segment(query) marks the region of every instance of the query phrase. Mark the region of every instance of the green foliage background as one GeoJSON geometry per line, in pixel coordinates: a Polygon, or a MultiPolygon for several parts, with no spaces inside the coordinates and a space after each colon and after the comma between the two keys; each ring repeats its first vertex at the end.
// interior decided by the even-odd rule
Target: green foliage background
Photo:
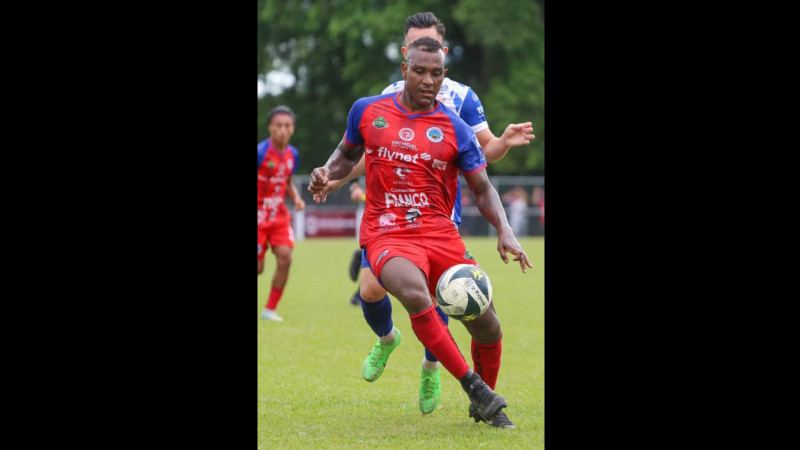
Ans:
{"type": "Polygon", "coordinates": [[[488,167],[490,175],[544,175],[544,0],[495,0],[488,3],[481,0],[390,1],[368,0],[306,0],[302,1],[258,0],[258,77],[263,80],[270,71],[285,69],[295,76],[296,83],[276,96],[268,94],[258,100],[258,142],[268,137],[266,113],[277,104],[286,104],[296,112],[297,126],[292,142],[300,151],[299,173],[306,173],[325,162],[341,138],[346,126],[346,118],[352,104],[358,98],[378,94],[391,83],[401,79],[399,47],[402,43],[406,17],[418,12],[431,11],[446,24],[446,45],[451,48],[448,60],[449,77],[472,87],[481,99],[492,131],[499,137],[509,123],[532,121],[536,138],[529,146],[512,149],[504,159],[488,167]],[[389,44],[398,45],[398,56],[392,60],[387,56],[386,49],[389,44]]]}

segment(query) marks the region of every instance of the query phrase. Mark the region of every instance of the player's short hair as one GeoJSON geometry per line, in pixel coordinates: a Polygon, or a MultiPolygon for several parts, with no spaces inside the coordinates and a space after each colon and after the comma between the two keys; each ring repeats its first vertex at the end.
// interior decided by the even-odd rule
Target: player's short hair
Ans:
{"type": "Polygon", "coordinates": [[[268,124],[270,124],[273,117],[278,114],[287,114],[291,117],[293,122],[295,121],[295,116],[292,110],[287,106],[283,105],[279,105],[272,109],[269,113],[268,120],[268,124]]]}
{"type": "Polygon", "coordinates": [[[426,29],[435,26],[437,32],[442,38],[443,41],[445,37],[445,25],[431,12],[421,12],[410,16],[406,19],[404,31],[404,36],[406,36],[410,28],[426,29]]]}
{"type": "Polygon", "coordinates": [[[423,51],[431,53],[435,53],[440,50],[443,50],[443,47],[441,43],[434,39],[429,37],[422,37],[412,42],[409,46],[409,50],[413,48],[423,51]]]}

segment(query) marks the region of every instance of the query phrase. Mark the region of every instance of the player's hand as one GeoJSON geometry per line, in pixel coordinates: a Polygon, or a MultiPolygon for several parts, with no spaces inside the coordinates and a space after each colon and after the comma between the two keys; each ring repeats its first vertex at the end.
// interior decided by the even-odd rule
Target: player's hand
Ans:
{"type": "Polygon", "coordinates": [[[527,123],[509,124],[502,135],[502,139],[504,140],[506,147],[512,147],[530,144],[531,140],[535,139],[531,122],[525,122],[527,123]]]}
{"type": "Polygon", "coordinates": [[[294,208],[296,211],[300,211],[304,209],[306,205],[304,200],[302,198],[298,198],[297,201],[294,202],[294,208]]]}
{"type": "Polygon", "coordinates": [[[345,181],[343,180],[328,180],[328,183],[321,190],[314,194],[313,198],[316,203],[325,202],[328,194],[332,191],[336,190],[340,188],[344,185],[345,181]]]}
{"type": "Polygon", "coordinates": [[[330,170],[324,167],[319,167],[314,169],[313,169],[310,175],[310,180],[308,190],[310,193],[314,194],[314,201],[317,203],[323,202],[324,204],[328,192],[325,189],[329,182],[330,170]]]}
{"type": "Polygon", "coordinates": [[[509,260],[507,254],[510,253],[514,255],[513,261],[518,261],[523,273],[527,272],[527,267],[533,268],[532,264],[529,260],[527,255],[518,242],[509,226],[498,230],[498,244],[497,248],[504,263],[508,264],[509,260]]]}

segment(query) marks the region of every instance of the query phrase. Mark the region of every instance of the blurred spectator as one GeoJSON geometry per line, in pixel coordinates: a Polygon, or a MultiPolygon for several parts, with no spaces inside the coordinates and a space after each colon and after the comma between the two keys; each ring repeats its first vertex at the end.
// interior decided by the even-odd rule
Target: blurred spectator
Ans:
{"type": "Polygon", "coordinates": [[[534,186],[532,193],[531,202],[531,206],[538,206],[540,211],[539,218],[539,222],[544,226],[544,189],[540,186],[534,186]]]}
{"type": "Polygon", "coordinates": [[[516,236],[526,236],[528,225],[527,213],[528,205],[528,195],[526,190],[520,186],[516,186],[501,196],[501,200],[509,207],[508,219],[513,231],[516,236]]]}

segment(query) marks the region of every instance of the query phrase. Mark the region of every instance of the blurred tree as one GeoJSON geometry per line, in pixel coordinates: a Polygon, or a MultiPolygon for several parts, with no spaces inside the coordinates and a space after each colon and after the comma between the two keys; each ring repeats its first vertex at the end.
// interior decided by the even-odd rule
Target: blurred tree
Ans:
{"type": "Polygon", "coordinates": [[[488,169],[490,174],[514,174],[543,175],[544,169],[544,0],[495,0],[490,4],[477,0],[394,1],[366,0],[305,0],[290,2],[274,0],[258,0],[258,141],[267,138],[266,113],[277,104],[288,104],[296,113],[298,125],[292,143],[302,152],[299,173],[306,173],[325,162],[344,132],[349,109],[357,98],[378,94],[390,83],[400,79],[401,46],[405,19],[416,12],[432,11],[446,24],[446,43],[450,48],[447,65],[450,77],[473,87],[483,102],[490,125],[496,134],[500,134],[508,123],[532,120],[537,139],[529,146],[512,149],[506,158],[488,169]]]}

